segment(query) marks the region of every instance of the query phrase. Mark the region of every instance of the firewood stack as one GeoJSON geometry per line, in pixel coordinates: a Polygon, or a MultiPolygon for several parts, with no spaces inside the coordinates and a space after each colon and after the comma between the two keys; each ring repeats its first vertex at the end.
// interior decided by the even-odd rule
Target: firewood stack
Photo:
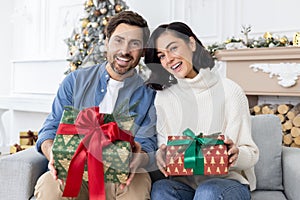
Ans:
{"type": "Polygon", "coordinates": [[[300,103],[299,103],[295,105],[289,104],[269,104],[257,105],[253,106],[250,110],[251,115],[268,114],[273,114],[278,116],[280,120],[282,125],[283,141],[283,145],[286,146],[292,147],[296,147],[300,148],[300,103]]]}

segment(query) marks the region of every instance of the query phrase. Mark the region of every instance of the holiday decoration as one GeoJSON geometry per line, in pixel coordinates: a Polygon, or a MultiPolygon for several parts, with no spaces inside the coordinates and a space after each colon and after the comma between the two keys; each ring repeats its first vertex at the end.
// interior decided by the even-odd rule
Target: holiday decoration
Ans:
{"type": "Polygon", "coordinates": [[[11,145],[10,148],[10,154],[13,154],[26,149],[33,147],[32,145],[25,145],[13,144],[15,145],[11,145]]]}
{"type": "Polygon", "coordinates": [[[269,78],[273,79],[273,76],[277,76],[278,84],[283,87],[288,88],[293,86],[297,84],[298,76],[300,76],[300,64],[294,63],[255,63],[248,66],[253,69],[254,72],[261,70],[262,72],[270,74],[269,78]]]}
{"type": "Polygon", "coordinates": [[[19,138],[20,136],[20,145],[35,145],[35,143],[37,140],[38,136],[38,132],[34,131],[34,132],[30,130],[26,131],[28,132],[22,132],[18,133],[20,134],[19,138]]]}
{"type": "Polygon", "coordinates": [[[296,46],[300,46],[300,32],[296,32],[293,37],[293,45],[296,46]]]}
{"type": "MultiPolygon", "coordinates": [[[[207,47],[208,50],[213,57],[214,57],[215,51],[219,50],[228,49],[232,49],[253,48],[268,48],[275,47],[290,46],[292,45],[297,46],[297,34],[296,32],[293,41],[291,41],[286,37],[288,36],[283,36],[281,37],[270,32],[265,32],[262,37],[256,38],[258,39],[253,39],[249,38],[249,33],[251,30],[251,26],[249,25],[245,25],[243,26],[242,27],[241,32],[244,36],[244,39],[240,38],[232,37],[226,40],[225,42],[221,43],[214,43],[208,46],[207,47]]],[[[298,44],[299,42],[299,36],[300,34],[298,32],[298,44]]]]}
{"type": "Polygon", "coordinates": [[[19,133],[19,144],[17,143],[13,144],[15,145],[10,146],[10,153],[12,154],[26,149],[30,148],[34,146],[38,138],[38,133],[37,131],[33,131],[29,130],[27,131],[23,131],[19,133]]]}
{"type": "Polygon", "coordinates": [[[251,25],[243,25],[242,28],[241,33],[243,33],[245,37],[244,44],[247,45],[248,45],[248,41],[249,43],[248,39],[249,41],[248,34],[251,30],[251,25]]]}
{"type": "Polygon", "coordinates": [[[203,135],[196,136],[190,129],[186,129],[183,133],[183,136],[169,136],[168,139],[166,159],[167,167],[167,173],[172,176],[183,175],[220,175],[228,173],[228,163],[227,146],[223,143],[224,136],[220,134],[218,138],[210,137],[203,137],[203,135]]]}
{"type": "Polygon", "coordinates": [[[66,107],[55,137],[53,148],[54,165],[58,173],[58,178],[65,180],[66,183],[63,196],[68,197],[76,197],[80,189],[82,179],[89,182],[90,197],[99,197],[99,199],[105,199],[105,189],[104,182],[109,182],[126,183],[129,172],[129,164],[131,157],[132,147],[134,147],[134,141],[131,132],[120,129],[111,116],[105,118],[105,115],[99,113],[99,107],[93,107],[84,109],[80,112],[72,107],[66,107]]]}
{"type": "Polygon", "coordinates": [[[67,74],[79,68],[90,66],[102,62],[105,58],[104,29],[107,24],[110,17],[129,8],[123,0],[87,0],[84,4],[85,16],[81,20],[80,27],[76,27],[73,31],[72,35],[68,38],[65,41],[68,46],[68,56],[67,61],[70,61],[69,66],[65,74],[67,74]]]}

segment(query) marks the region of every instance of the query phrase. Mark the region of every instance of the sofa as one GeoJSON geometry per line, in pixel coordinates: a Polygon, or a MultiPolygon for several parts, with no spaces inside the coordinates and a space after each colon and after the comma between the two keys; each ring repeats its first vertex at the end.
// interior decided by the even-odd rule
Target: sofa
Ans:
{"type": "MultiPolygon", "coordinates": [[[[255,171],[257,179],[257,189],[252,192],[252,199],[257,200],[299,200],[300,198],[298,193],[300,177],[300,148],[286,147],[282,146],[282,133],[280,120],[274,115],[258,115],[251,117],[252,123],[252,132],[253,138],[257,145],[260,151],[260,157],[258,162],[255,167],[255,171]]],[[[41,155],[35,151],[35,148],[31,148],[12,155],[5,156],[0,158],[0,195],[1,199],[14,200],[23,200],[34,199],[33,194],[35,184],[39,176],[47,170],[47,160],[41,155]]]]}

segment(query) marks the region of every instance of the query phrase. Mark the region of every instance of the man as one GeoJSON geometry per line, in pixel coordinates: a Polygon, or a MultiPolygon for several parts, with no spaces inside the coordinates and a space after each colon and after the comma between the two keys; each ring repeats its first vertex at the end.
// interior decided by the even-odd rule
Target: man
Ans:
{"type": "MultiPolygon", "coordinates": [[[[107,199],[132,199],[150,199],[151,181],[148,172],[137,173],[138,170],[152,163],[154,158],[153,153],[157,149],[155,128],[156,118],[155,111],[153,105],[155,92],[144,86],[143,81],[136,73],[134,68],[137,66],[142,55],[150,32],[146,21],[139,15],[131,11],[124,11],[111,18],[106,28],[106,37],[107,61],[99,65],[74,71],[66,77],[60,86],[52,106],[52,110],[39,133],[39,137],[36,145],[39,152],[43,153],[49,161],[49,171],[40,177],[35,188],[35,195],[37,199],[49,200],[66,199],[62,197],[63,183],[61,180],[57,180],[57,172],[54,167],[54,163],[52,151],[53,141],[63,112],[64,106],[73,106],[78,109],[96,106],[100,106],[100,112],[111,114],[118,106],[123,105],[126,99],[129,103],[128,108],[133,106],[136,116],[134,122],[135,144],[135,154],[130,164],[131,173],[125,185],[110,183],[105,183],[106,195],[107,199]]],[[[88,186],[84,181],[77,199],[88,199],[88,186]]]]}

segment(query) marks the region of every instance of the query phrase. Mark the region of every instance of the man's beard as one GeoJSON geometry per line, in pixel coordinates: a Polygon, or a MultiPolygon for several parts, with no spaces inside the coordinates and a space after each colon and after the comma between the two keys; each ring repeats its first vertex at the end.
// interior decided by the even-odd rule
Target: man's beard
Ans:
{"type": "Polygon", "coordinates": [[[133,67],[128,68],[125,72],[123,72],[119,70],[117,70],[117,68],[115,66],[114,62],[112,63],[110,63],[110,65],[113,71],[119,75],[124,75],[131,71],[132,71],[133,67]]]}
{"type": "MultiPolygon", "coordinates": [[[[114,57],[113,62],[110,63],[110,65],[114,72],[118,74],[119,75],[124,75],[131,71],[133,71],[131,70],[135,67],[132,67],[132,66],[126,69],[126,71],[120,70],[117,69],[119,68],[116,68],[116,60],[118,56],[121,57],[123,56],[117,55],[115,56],[114,57]]],[[[120,69],[121,69],[123,68],[119,66],[120,69]]],[[[124,55],[123,57],[125,57],[124,55]]],[[[132,59],[131,57],[130,59],[132,59]]]]}

